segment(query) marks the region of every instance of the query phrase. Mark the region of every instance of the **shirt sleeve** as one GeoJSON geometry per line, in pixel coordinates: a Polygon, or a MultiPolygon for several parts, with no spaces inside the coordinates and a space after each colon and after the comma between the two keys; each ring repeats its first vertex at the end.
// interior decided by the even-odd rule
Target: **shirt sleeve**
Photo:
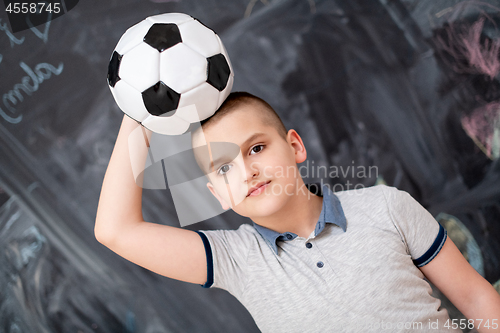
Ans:
{"type": "Polygon", "coordinates": [[[214,287],[226,290],[237,297],[243,292],[246,281],[247,258],[250,248],[253,235],[243,224],[236,230],[208,230],[196,231],[202,239],[205,247],[207,262],[207,282],[201,287],[208,288],[214,287]]]}
{"type": "Polygon", "coordinates": [[[382,186],[382,190],[384,194],[392,221],[406,246],[408,251],[414,263],[417,267],[421,267],[427,264],[435,258],[440,251],[446,240],[447,236],[447,232],[434,218],[429,212],[408,193],[394,187],[382,186]]]}

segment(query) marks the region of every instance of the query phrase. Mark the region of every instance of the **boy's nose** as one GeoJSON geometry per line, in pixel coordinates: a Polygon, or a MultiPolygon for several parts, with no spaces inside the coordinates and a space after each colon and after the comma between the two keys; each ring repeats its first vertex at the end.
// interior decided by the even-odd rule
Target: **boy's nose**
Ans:
{"type": "Polygon", "coordinates": [[[252,180],[258,177],[260,173],[259,168],[255,165],[247,165],[246,167],[246,171],[247,175],[246,180],[247,183],[252,180]]]}

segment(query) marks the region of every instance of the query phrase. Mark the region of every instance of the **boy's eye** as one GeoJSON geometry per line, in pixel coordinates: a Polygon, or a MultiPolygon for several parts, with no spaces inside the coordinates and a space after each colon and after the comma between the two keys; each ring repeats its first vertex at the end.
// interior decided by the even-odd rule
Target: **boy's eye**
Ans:
{"type": "Polygon", "coordinates": [[[264,146],[262,145],[258,145],[254,146],[251,150],[250,154],[252,154],[259,153],[261,150],[262,152],[262,150],[264,146]]]}
{"type": "Polygon", "coordinates": [[[222,175],[226,174],[230,169],[231,167],[231,165],[226,164],[224,165],[223,165],[218,169],[217,174],[222,175]]]}

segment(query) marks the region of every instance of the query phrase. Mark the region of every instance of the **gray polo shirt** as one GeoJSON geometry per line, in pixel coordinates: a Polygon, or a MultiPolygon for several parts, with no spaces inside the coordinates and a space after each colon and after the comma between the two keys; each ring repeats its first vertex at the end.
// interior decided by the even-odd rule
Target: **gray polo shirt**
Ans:
{"type": "Polygon", "coordinates": [[[332,193],[327,186],[323,186],[323,204],[321,214],[314,231],[306,239],[288,231],[281,234],[256,224],[243,224],[236,230],[204,230],[198,232],[205,245],[208,271],[205,288],[215,287],[226,290],[238,299],[247,309],[262,332],[451,332],[443,326],[449,318],[446,309],[439,309],[441,301],[431,296],[431,287],[417,267],[427,264],[438,254],[446,239],[446,232],[430,214],[406,192],[382,184],[368,188],[332,193]]]}

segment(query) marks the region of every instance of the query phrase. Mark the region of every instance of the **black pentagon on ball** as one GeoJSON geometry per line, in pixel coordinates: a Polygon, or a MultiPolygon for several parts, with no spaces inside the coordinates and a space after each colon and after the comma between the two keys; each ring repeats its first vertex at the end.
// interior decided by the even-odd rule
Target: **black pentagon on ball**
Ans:
{"type": "Polygon", "coordinates": [[[107,74],[108,84],[112,87],[114,87],[116,83],[121,79],[118,75],[120,64],[122,57],[123,56],[119,54],[115,51],[114,51],[108,66],[108,76],[107,74]]]}
{"type": "Polygon", "coordinates": [[[176,112],[167,115],[168,112],[173,111],[177,109],[179,103],[180,95],[161,81],[158,82],[158,83],[142,92],[142,96],[144,104],[149,113],[156,116],[162,116],[160,115],[171,116],[176,112]]]}
{"type": "Polygon", "coordinates": [[[183,41],[182,40],[177,24],[167,23],[165,24],[161,23],[157,23],[152,25],[143,39],[143,41],[151,46],[161,52],[183,41]]]}
{"type": "Polygon", "coordinates": [[[208,63],[207,70],[207,82],[213,86],[220,91],[224,90],[227,84],[230,74],[230,67],[223,54],[218,54],[211,57],[207,58],[208,63]]]}

